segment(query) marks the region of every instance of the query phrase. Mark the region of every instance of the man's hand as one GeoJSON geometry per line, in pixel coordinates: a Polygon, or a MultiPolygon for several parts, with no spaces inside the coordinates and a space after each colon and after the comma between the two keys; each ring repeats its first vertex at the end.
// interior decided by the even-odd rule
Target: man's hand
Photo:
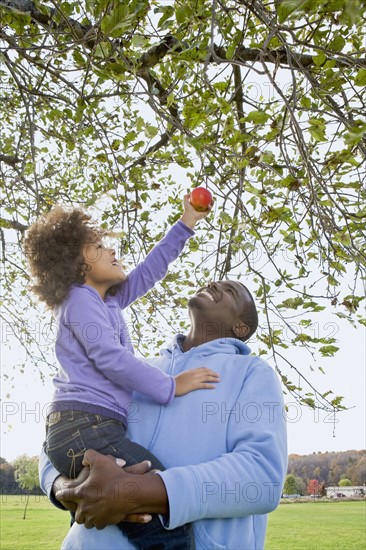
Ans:
{"type": "MultiPolygon", "coordinates": [[[[151,467],[151,463],[149,461],[145,461],[140,463],[126,467],[125,466],[124,471],[133,474],[144,474],[149,472],[151,467]]],[[[152,516],[149,514],[136,513],[138,514],[131,514],[127,515],[123,521],[133,523],[147,523],[152,520],[152,516]]]]}
{"type": "Polygon", "coordinates": [[[53,492],[55,497],[62,505],[65,509],[71,512],[75,512],[77,507],[76,503],[72,501],[63,500],[57,496],[61,494],[62,489],[71,489],[75,488],[80,485],[88,478],[90,470],[88,467],[84,467],[77,478],[73,479],[66,478],[66,477],[61,475],[57,477],[53,485],[53,492]]]}
{"type": "Polygon", "coordinates": [[[89,474],[82,483],[77,483],[77,479],[65,484],[62,488],[56,490],[55,496],[61,503],[73,503],[77,506],[75,517],[76,523],[84,523],[86,528],[94,527],[101,529],[110,524],[116,524],[122,521],[146,517],[144,523],[151,520],[149,513],[167,513],[167,498],[164,483],[158,475],[148,473],[144,475],[150,468],[150,464],[146,461],[135,466],[129,468],[130,472],[126,472],[117,465],[114,458],[104,456],[93,450],[87,450],[84,456],[83,464],[89,469],[89,474]]]}
{"type": "Polygon", "coordinates": [[[215,384],[219,382],[219,375],[210,369],[205,367],[195,369],[191,369],[181,373],[175,377],[176,387],[175,396],[181,396],[198,389],[215,389],[215,384]]]}
{"type": "Polygon", "coordinates": [[[194,209],[189,200],[190,194],[185,194],[183,200],[184,208],[184,212],[180,220],[187,226],[192,229],[193,229],[196,223],[200,220],[208,216],[212,210],[213,204],[209,205],[208,209],[202,212],[194,209]]]}

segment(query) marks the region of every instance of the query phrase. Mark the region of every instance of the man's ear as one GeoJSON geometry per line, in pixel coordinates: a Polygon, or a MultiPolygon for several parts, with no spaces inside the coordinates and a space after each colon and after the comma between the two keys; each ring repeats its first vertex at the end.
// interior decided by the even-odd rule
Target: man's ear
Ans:
{"type": "Polygon", "coordinates": [[[245,337],[249,334],[250,330],[250,328],[243,321],[239,320],[235,324],[232,328],[232,330],[235,336],[240,339],[245,337]]]}

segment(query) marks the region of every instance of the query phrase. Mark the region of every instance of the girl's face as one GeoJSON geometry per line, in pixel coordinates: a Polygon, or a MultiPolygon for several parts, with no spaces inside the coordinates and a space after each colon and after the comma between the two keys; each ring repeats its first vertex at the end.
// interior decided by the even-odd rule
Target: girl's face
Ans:
{"type": "Polygon", "coordinates": [[[85,284],[97,289],[103,300],[108,289],[117,284],[126,280],[127,276],[121,264],[117,262],[114,249],[105,247],[101,239],[98,236],[94,241],[83,246],[83,255],[85,262],[88,266],[85,276],[85,284]]]}

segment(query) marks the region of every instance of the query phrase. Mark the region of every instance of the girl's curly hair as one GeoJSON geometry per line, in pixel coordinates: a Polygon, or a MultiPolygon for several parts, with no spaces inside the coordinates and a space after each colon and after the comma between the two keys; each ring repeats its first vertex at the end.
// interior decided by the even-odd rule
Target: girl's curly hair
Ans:
{"type": "Polygon", "coordinates": [[[55,206],[46,214],[33,223],[27,231],[23,246],[35,284],[31,288],[35,294],[51,308],[61,304],[65,299],[72,284],[77,283],[83,283],[85,279],[85,274],[88,268],[83,256],[83,247],[97,238],[102,236],[102,232],[85,212],[78,208],[67,210],[60,206],[55,206]]]}

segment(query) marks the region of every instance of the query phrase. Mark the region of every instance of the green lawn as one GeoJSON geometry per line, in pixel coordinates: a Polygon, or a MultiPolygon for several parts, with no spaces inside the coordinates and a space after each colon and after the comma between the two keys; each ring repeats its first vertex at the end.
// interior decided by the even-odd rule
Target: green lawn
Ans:
{"type": "MultiPolygon", "coordinates": [[[[296,503],[280,505],[278,509],[270,515],[265,550],[365,550],[366,546],[365,527],[365,502],[335,502],[331,503],[316,502],[312,503],[296,503]]],[[[66,512],[62,512],[53,507],[45,497],[30,497],[26,519],[22,520],[25,503],[25,497],[5,495],[1,497],[1,550],[58,550],[69,526],[69,517],[66,512]]]]}
{"type": "Polygon", "coordinates": [[[365,501],[355,502],[321,502],[281,504],[269,517],[265,549],[266,550],[366,550],[366,523],[365,519],[366,505],[365,501]]]}
{"type": "Polygon", "coordinates": [[[1,550],[58,550],[69,528],[69,514],[61,511],[56,508],[50,503],[46,497],[30,496],[28,507],[25,520],[22,519],[26,501],[26,496],[1,495],[1,542],[0,546],[1,550]]]}

